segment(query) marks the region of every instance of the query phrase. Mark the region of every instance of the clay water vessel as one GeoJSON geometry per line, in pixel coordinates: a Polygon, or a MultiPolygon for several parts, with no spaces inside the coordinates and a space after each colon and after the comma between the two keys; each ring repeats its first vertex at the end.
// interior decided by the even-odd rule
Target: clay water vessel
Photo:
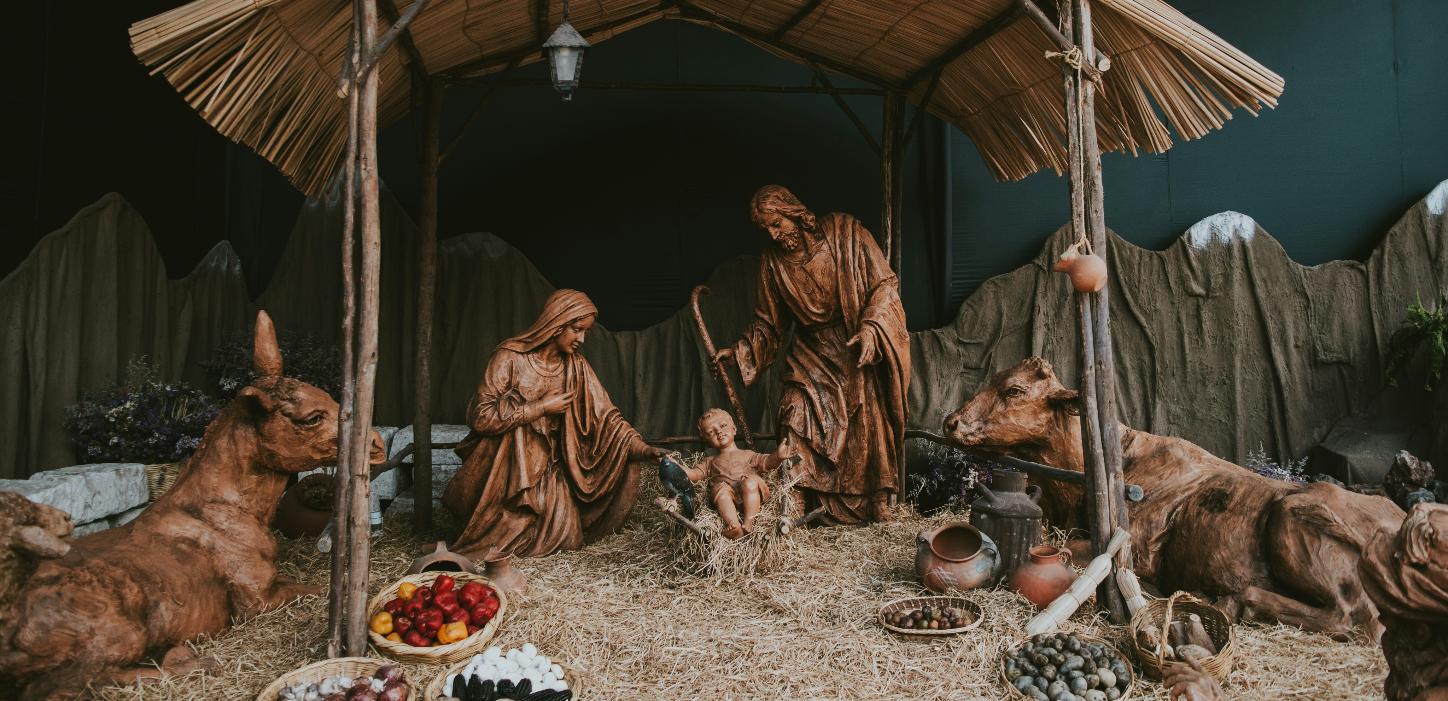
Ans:
{"type": "Polygon", "coordinates": [[[1020,567],[1010,577],[1010,586],[1034,604],[1038,610],[1043,609],[1068,589],[1077,577],[1077,574],[1063,563],[1062,554],[1067,552],[1050,545],[1039,545],[1029,550],[1030,561],[1020,567]]]}
{"type": "Polygon", "coordinates": [[[513,596],[526,593],[528,585],[526,576],[520,571],[512,567],[509,555],[493,550],[484,561],[484,575],[507,594],[513,596]]]}
{"type": "Polygon", "coordinates": [[[970,523],[996,543],[1000,553],[1001,562],[1000,575],[1007,576],[1029,560],[1029,550],[1041,542],[1043,514],[1037,503],[1041,496],[1041,488],[1036,485],[1027,485],[1027,478],[1024,472],[995,468],[990,486],[977,485],[983,495],[971,504],[970,523]]]}
{"type": "Polygon", "coordinates": [[[455,571],[468,572],[473,570],[475,564],[466,557],[451,551],[447,548],[444,541],[437,541],[435,548],[432,552],[415,559],[409,569],[407,574],[416,574],[426,571],[455,571]]]}
{"type": "Polygon", "coordinates": [[[995,543],[970,524],[963,522],[953,522],[931,531],[921,532],[917,538],[916,572],[925,588],[938,593],[966,590],[982,586],[995,580],[1000,567],[1000,555],[995,543]]]}
{"type": "Polygon", "coordinates": [[[1053,271],[1066,273],[1070,279],[1073,287],[1077,292],[1086,293],[1098,292],[1105,287],[1108,276],[1106,261],[1094,253],[1081,253],[1081,243],[1077,242],[1067,249],[1053,266],[1053,271]]]}

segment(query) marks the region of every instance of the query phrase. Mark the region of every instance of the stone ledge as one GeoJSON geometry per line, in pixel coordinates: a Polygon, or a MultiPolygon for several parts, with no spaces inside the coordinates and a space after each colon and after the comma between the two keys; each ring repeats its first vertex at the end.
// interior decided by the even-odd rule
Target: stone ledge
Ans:
{"type": "MultiPolygon", "coordinates": [[[[456,443],[467,437],[469,430],[466,425],[436,424],[432,426],[432,442],[437,443],[456,443]]],[[[414,432],[412,426],[405,426],[400,428],[392,438],[389,449],[389,457],[395,456],[404,448],[413,443],[414,432]]],[[[432,461],[434,466],[445,465],[461,465],[461,460],[451,448],[442,449],[434,448],[432,452],[432,461]]],[[[404,464],[412,464],[414,458],[410,455],[403,460],[404,464]]]]}
{"type": "Polygon", "coordinates": [[[105,463],[73,466],[37,473],[27,480],[0,480],[0,490],[17,492],[36,502],[56,507],[69,514],[73,523],[88,524],[144,505],[149,500],[149,490],[143,465],[136,463],[105,463]]]}

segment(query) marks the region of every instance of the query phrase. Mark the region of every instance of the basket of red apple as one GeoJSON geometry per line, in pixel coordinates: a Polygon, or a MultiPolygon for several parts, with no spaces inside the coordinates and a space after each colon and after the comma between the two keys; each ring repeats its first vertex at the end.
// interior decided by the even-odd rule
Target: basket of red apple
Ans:
{"type": "Polygon", "coordinates": [[[494,635],[507,610],[507,596],[486,578],[469,573],[431,571],[406,576],[379,592],[369,603],[369,636],[374,646],[388,656],[401,661],[430,664],[446,664],[467,658],[484,648],[494,635]]]}

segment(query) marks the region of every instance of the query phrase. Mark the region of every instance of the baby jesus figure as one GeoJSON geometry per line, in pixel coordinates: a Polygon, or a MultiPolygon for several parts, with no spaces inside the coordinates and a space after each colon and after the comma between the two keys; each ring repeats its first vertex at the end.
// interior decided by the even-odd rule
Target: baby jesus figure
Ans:
{"type": "Polygon", "coordinates": [[[774,470],[794,455],[791,447],[783,441],[774,454],[765,454],[739,448],[735,443],[736,427],[733,418],[722,409],[714,408],[705,412],[698,422],[701,435],[705,443],[716,450],[717,454],[699,461],[694,467],[684,469],[691,482],[698,482],[707,478],[709,495],[725,525],[722,533],[726,538],[737,539],[751,531],[763,501],[770,496],[768,484],[762,475],[774,470]]]}

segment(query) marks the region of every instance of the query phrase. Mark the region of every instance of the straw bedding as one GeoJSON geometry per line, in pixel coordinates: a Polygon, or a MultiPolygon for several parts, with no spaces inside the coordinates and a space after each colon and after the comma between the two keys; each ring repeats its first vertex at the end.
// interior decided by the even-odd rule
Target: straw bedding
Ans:
{"type": "MultiPolygon", "coordinates": [[[[791,496],[792,488],[799,479],[786,477],[783,481],[769,477],[770,497],[762,503],[752,531],[739,539],[731,540],[722,535],[724,524],[708,497],[708,481],[696,485],[696,516],[694,521],[708,537],[702,539],[678,525],[668,537],[674,553],[672,565],[687,573],[711,578],[716,581],[744,578],[766,571],[780,560],[789,537],[778,533],[781,518],[798,518],[791,496]]],[[[705,455],[701,453],[683,457],[683,462],[692,469],[705,455]]],[[[656,484],[653,480],[644,480],[646,492],[652,491],[656,484]]],[[[643,501],[646,509],[653,501],[647,492],[643,501]]]]}
{"type": "MultiPolygon", "coordinates": [[[[967,635],[928,641],[900,638],[880,628],[874,615],[881,604],[920,592],[913,575],[915,533],[964,516],[956,512],[921,518],[902,505],[893,523],[857,528],[822,528],[790,533],[777,566],[754,576],[725,581],[697,576],[676,565],[675,526],[644,500],[621,532],[579,551],[519,562],[531,584],[500,629],[495,643],[508,647],[530,642],[579,673],[592,699],[942,699],[1007,698],[995,671],[1001,649],[1017,641],[1031,612],[1025,600],[1003,589],[967,593],[987,612],[984,624],[967,635]]],[[[322,656],[326,603],[322,597],[310,597],[246,622],[215,639],[200,641],[195,648],[216,660],[216,671],[98,690],[103,699],[250,699],[278,675],[322,656]]],[[[1367,643],[1341,643],[1286,627],[1237,626],[1237,665],[1226,691],[1235,700],[1295,698],[1352,699],[1380,697],[1386,667],[1380,650],[1367,643]]],[[[398,520],[374,546],[373,591],[400,576],[422,546],[398,520]]],[[[325,584],[327,561],[304,539],[282,545],[283,571],[309,582],[325,584]]],[[[1125,628],[1105,627],[1097,616],[1079,612],[1066,626],[1121,643],[1125,628]]],[[[409,677],[422,687],[443,667],[404,665],[409,677]]],[[[1138,688],[1135,698],[1166,699],[1155,686],[1138,688]]]]}

